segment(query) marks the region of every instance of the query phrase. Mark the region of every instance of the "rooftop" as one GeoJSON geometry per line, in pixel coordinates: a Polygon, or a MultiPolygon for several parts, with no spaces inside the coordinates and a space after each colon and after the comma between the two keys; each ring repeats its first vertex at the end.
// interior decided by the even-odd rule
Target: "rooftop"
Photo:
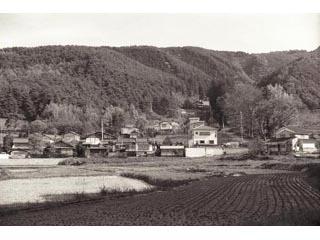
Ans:
{"type": "Polygon", "coordinates": [[[210,131],[217,130],[217,128],[215,128],[208,126],[199,126],[194,128],[193,127],[192,131],[205,130],[210,131]]]}
{"type": "Polygon", "coordinates": [[[29,143],[29,139],[27,138],[14,138],[13,140],[13,144],[16,144],[19,143],[17,144],[21,143],[19,144],[24,143],[29,143]]]}

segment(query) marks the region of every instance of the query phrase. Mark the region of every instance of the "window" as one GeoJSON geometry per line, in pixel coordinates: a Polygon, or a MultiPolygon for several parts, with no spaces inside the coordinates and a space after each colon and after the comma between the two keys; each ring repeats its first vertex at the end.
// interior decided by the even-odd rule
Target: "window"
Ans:
{"type": "Polygon", "coordinates": [[[204,140],[200,140],[200,144],[204,144],[206,142],[204,140]]]}
{"type": "Polygon", "coordinates": [[[214,140],[210,140],[209,142],[210,144],[214,144],[214,140]]]}
{"type": "Polygon", "coordinates": [[[200,132],[200,136],[209,136],[210,134],[210,132],[200,132]]]}
{"type": "Polygon", "coordinates": [[[198,135],[198,132],[195,132],[196,135],[198,135]]]}

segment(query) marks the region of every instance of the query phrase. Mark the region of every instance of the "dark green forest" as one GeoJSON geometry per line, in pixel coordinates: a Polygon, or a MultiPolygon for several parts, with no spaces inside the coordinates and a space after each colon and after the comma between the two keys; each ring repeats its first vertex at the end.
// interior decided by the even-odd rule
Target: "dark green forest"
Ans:
{"type": "MultiPolygon", "coordinates": [[[[269,85],[281,85],[286,92],[292,95],[300,101],[303,109],[315,110],[320,108],[320,48],[310,52],[302,51],[292,51],[257,54],[249,54],[242,52],[234,52],[216,51],[194,47],[182,47],[160,48],[145,46],[118,47],[54,46],[44,46],[32,48],[8,48],[0,50],[0,117],[6,117],[16,115],[29,121],[48,118],[57,113],[57,108],[63,108],[67,111],[82,111],[84,117],[94,111],[98,115],[110,106],[120,109],[125,112],[136,111],[148,117],[156,115],[163,116],[175,115],[171,111],[182,105],[186,98],[209,96],[213,112],[213,117],[221,124],[225,116],[225,110],[220,100],[230,94],[239,83],[251,85],[262,90],[269,85]]],[[[76,120],[82,122],[82,118],[76,120]]]]}

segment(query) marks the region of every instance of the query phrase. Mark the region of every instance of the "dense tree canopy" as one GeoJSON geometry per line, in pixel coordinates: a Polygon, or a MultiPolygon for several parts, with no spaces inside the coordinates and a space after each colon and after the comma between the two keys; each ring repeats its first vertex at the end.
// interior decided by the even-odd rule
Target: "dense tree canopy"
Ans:
{"type": "MultiPolygon", "coordinates": [[[[118,128],[126,123],[136,123],[138,115],[145,114],[147,120],[159,115],[165,117],[176,117],[176,108],[181,107],[187,98],[202,98],[207,92],[212,108],[212,116],[221,126],[232,118],[229,110],[225,108],[226,99],[235,88],[235,84],[242,83],[255,89],[248,88],[249,93],[254,95],[244,101],[252,102],[258,91],[264,91],[268,85],[281,85],[286,93],[302,102],[305,108],[313,110],[320,108],[319,62],[320,56],[319,49],[311,52],[300,51],[278,52],[267,54],[249,54],[241,52],[231,52],[215,51],[194,47],[159,48],[143,46],[138,46],[115,48],[103,47],[65,46],[46,46],[33,48],[13,48],[3,49],[0,53],[0,117],[10,118],[15,115],[30,122],[40,119],[47,121],[49,130],[54,129],[61,133],[72,130],[85,133],[99,129],[102,117],[107,109],[118,108],[108,120],[109,125],[118,128]]],[[[264,99],[273,106],[278,100],[265,94],[264,99]]],[[[246,121],[250,121],[249,115],[253,110],[244,109],[243,113],[246,121]]],[[[252,124],[246,130],[250,136],[254,134],[252,128],[256,128],[252,124]]],[[[289,113],[290,109],[287,103],[283,103],[282,108],[289,113]]],[[[268,127],[279,124],[268,122],[268,127]]],[[[283,102],[290,97],[283,97],[283,102]]]]}

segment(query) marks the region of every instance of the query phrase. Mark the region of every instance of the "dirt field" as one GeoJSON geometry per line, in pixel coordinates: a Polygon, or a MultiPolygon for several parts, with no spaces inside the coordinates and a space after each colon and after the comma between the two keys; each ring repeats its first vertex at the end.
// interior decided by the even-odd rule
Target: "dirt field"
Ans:
{"type": "Polygon", "coordinates": [[[27,210],[0,217],[0,225],[316,225],[320,224],[320,192],[312,187],[307,183],[303,174],[299,173],[287,173],[283,174],[252,175],[237,177],[216,177],[194,182],[188,185],[175,188],[169,191],[157,192],[114,199],[103,198],[96,200],[46,209],[36,210],[27,210]]]}
{"type": "Polygon", "coordinates": [[[64,159],[43,159],[39,160],[29,159],[23,161],[23,165],[0,165],[0,179],[14,179],[37,178],[83,176],[100,176],[119,175],[123,173],[128,173],[143,174],[155,178],[179,180],[190,179],[199,179],[210,176],[223,174],[227,175],[240,172],[247,174],[263,174],[287,172],[287,168],[266,168],[265,165],[271,165],[285,164],[285,166],[303,165],[307,164],[320,163],[320,159],[307,159],[309,160],[300,159],[279,157],[269,160],[244,160],[238,161],[222,159],[218,157],[206,158],[194,158],[194,159],[174,157],[153,157],[143,158],[145,157],[133,158],[116,158],[94,159],[85,159],[86,163],[79,166],[57,165],[58,162],[64,159]],[[53,165],[54,161],[57,164],[53,165]]]}
{"type": "MultiPolygon", "coordinates": [[[[320,225],[320,193],[317,189],[318,178],[313,178],[313,183],[311,188],[309,176],[307,179],[306,169],[320,163],[319,159],[298,159],[287,157],[277,157],[267,160],[243,160],[239,161],[215,158],[200,158],[196,159],[180,158],[143,158],[107,159],[88,159],[84,165],[76,166],[63,166],[59,165],[41,166],[32,165],[22,166],[1,166],[1,174],[3,181],[10,179],[26,179],[56,177],[85,176],[112,176],[126,174],[139,175],[166,181],[184,181],[195,180],[187,185],[167,189],[163,191],[158,191],[140,194],[98,196],[93,199],[82,199],[76,202],[27,207],[26,209],[17,211],[0,207],[0,225],[320,225]]],[[[318,177],[318,169],[314,175],[318,177]]]]}

